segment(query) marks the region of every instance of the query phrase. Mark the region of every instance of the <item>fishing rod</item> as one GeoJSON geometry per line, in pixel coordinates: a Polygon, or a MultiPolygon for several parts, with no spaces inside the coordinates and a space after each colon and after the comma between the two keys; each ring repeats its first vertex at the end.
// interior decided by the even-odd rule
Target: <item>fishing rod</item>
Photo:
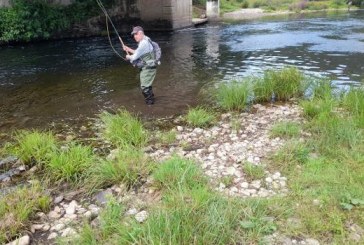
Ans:
{"type": "MultiPolygon", "coordinates": [[[[119,34],[108,13],[106,9],[102,3],[101,0],[96,0],[97,3],[104,14],[106,18],[106,24],[108,36],[109,41],[110,45],[115,53],[121,58],[126,61],[127,61],[124,57],[117,52],[112,44],[110,35],[109,30],[108,22],[110,21],[111,24],[120,41],[123,47],[124,46],[125,46],[123,41],[119,34]]],[[[126,51],[126,52],[129,56],[129,52],[126,51]]]]}

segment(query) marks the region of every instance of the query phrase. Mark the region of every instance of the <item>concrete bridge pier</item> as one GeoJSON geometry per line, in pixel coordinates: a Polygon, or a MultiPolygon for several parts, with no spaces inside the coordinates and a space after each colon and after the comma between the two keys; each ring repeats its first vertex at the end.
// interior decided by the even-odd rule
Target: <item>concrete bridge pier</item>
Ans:
{"type": "Polygon", "coordinates": [[[207,0],[206,3],[206,16],[210,19],[215,19],[219,18],[220,10],[220,1],[218,0],[207,0]]]}

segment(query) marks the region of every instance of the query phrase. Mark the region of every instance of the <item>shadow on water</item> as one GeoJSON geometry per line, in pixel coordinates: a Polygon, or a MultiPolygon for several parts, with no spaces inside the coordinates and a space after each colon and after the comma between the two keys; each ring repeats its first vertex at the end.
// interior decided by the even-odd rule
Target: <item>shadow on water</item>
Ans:
{"type": "MultiPolygon", "coordinates": [[[[308,74],[331,77],[338,86],[355,85],[362,83],[364,76],[364,31],[363,12],[359,12],[341,13],[330,15],[316,15],[309,18],[303,16],[285,17],[270,19],[206,25],[198,28],[187,29],[170,33],[147,33],[161,45],[163,52],[163,57],[153,89],[156,95],[156,104],[152,106],[145,106],[139,87],[138,71],[113,53],[106,37],[91,38],[74,40],[66,40],[0,48],[0,130],[7,130],[11,128],[47,127],[51,122],[64,121],[81,121],[88,117],[93,117],[103,109],[115,110],[122,107],[148,118],[162,117],[183,113],[188,107],[198,104],[200,87],[207,86],[212,82],[253,75],[261,75],[265,68],[280,68],[286,65],[294,65],[308,74]]],[[[127,36],[123,37],[128,44],[135,45],[132,39],[127,36]]],[[[113,39],[114,43],[118,47],[117,40],[113,39]]]]}

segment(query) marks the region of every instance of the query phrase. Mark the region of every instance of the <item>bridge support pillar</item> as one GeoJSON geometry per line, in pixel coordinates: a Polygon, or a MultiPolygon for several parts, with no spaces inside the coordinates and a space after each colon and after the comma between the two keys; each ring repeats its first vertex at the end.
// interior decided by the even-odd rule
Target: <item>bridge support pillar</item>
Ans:
{"type": "Polygon", "coordinates": [[[154,29],[163,30],[161,29],[169,30],[173,30],[192,26],[192,0],[138,0],[138,7],[140,11],[140,15],[141,19],[149,29],[154,29]]]}
{"type": "Polygon", "coordinates": [[[207,0],[206,3],[206,14],[209,19],[219,18],[220,2],[219,0],[207,0]]]}

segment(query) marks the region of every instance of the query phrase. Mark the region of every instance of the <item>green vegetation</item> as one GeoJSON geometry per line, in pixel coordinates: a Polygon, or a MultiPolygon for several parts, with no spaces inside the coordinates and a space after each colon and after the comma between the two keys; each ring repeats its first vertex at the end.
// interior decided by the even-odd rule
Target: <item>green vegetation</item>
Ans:
{"type": "Polygon", "coordinates": [[[49,208],[51,199],[48,195],[44,194],[39,182],[34,182],[31,186],[18,188],[17,190],[4,196],[0,198],[0,243],[4,244],[9,241],[15,236],[19,234],[19,232],[29,224],[29,219],[38,211],[47,211],[49,208]]]}
{"type": "Polygon", "coordinates": [[[130,187],[138,183],[142,178],[146,178],[149,174],[153,168],[153,164],[150,159],[145,156],[142,151],[134,148],[126,148],[119,150],[115,153],[114,159],[103,160],[99,163],[95,164],[93,167],[88,170],[88,176],[86,182],[89,190],[93,190],[110,186],[116,184],[125,183],[129,187],[130,187]]]}
{"type": "Polygon", "coordinates": [[[131,218],[123,215],[123,207],[112,199],[107,205],[100,219],[101,226],[96,229],[86,225],[77,239],[73,241],[77,244],[109,244],[115,241],[124,244],[227,244],[240,242],[257,243],[262,240],[262,236],[274,232],[277,228],[273,221],[268,220],[269,212],[269,201],[263,200],[253,200],[245,201],[237,199],[228,199],[210,190],[207,185],[207,181],[202,172],[192,161],[176,157],[160,164],[152,175],[156,178],[158,185],[164,193],[160,204],[151,208],[147,221],[141,225],[131,218]]]}
{"type": "Polygon", "coordinates": [[[240,110],[240,111],[245,109],[249,100],[249,98],[251,94],[251,88],[250,84],[246,81],[239,82],[235,80],[228,84],[223,84],[218,87],[214,92],[218,106],[225,110],[240,110]]]}
{"type": "Polygon", "coordinates": [[[136,147],[140,147],[144,145],[147,141],[148,137],[146,131],[143,126],[140,120],[134,117],[128,112],[125,110],[121,110],[115,115],[105,112],[100,116],[105,126],[103,133],[104,137],[117,146],[121,147],[131,145],[136,147]]]}
{"type": "Polygon", "coordinates": [[[211,125],[215,121],[215,117],[214,113],[207,109],[200,107],[196,107],[198,108],[193,108],[188,110],[188,112],[186,116],[186,120],[189,125],[196,127],[203,127],[211,125]]]}
{"type": "Polygon", "coordinates": [[[273,99],[281,101],[286,101],[294,97],[298,97],[302,96],[305,89],[304,84],[304,77],[302,73],[297,68],[293,67],[287,67],[279,71],[271,70],[265,71],[263,78],[258,78],[254,83],[253,91],[254,90],[255,101],[264,102],[269,102],[273,99]]]}
{"type": "Polygon", "coordinates": [[[264,167],[260,165],[255,165],[251,163],[248,162],[243,165],[243,168],[245,175],[246,173],[246,178],[249,180],[253,180],[262,179],[265,175],[264,167]]]}
{"type": "Polygon", "coordinates": [[[271,137],[281,137],[286,138],[297,137],[300,133],[300,127],[298,123],[292,122],[282,122],[274,124],[271,130],[271,137]]]}
{"type": "MultiPolygon", "coordinates": [[[[272,0],[268,1],[264,0],[220,0],[220,8],[222,13],[230,12],[244,8],[261,8],[267,11],[282,11],[287,10],[294,11],[298,12],[304,10],[319,10],[332,9],[347,8],[346,0],[326,0],[322,1],[318,0],[314,1],[302,0],[272,0]]],[[[354,0],[353,5],[361,8],[364,4],[364,0],[354,0]]]]}
{"type": "Polygon", "coordinates": [[[27,164],[31,164],[35,162],[41,165],[44,161],[49,160],[51,155],[57,148],[57,143],[55,138],[50,131],[45,133],[36,131],[21,131],[16,134],[15,138],[15,142],[14,146],[10,146],[10,151],[15,155],[19,157],[23,162],[27,164]]]}
{"type": "MultiPolygon", "coordinates": [[[[12,7],[6,8],[0,8],[0,42],[24,41],[28,41],[40,39],[48,39],[53,34],[70,28],[72,24],[87,20],[87,18],[98,15],[100,12],[98,5],[92,0],[77,0],[68,6],[63,6],[52,4],[45,0],[36,0],[32,1],[22,0],[12,0],[12,7]]],[[[112,0],[108,0],[102,2],[108,7],[112,2],[112,0]]]]}
{"type": "MultiPolygon", "coordinates": [[[[142,223],[135,221],[134,216],[124,215],[129,203],[120,204],[117,198],[111,198],[100,216],[98,226],[86,224],[77,237],[72,237],[69,244],[252,244],[264,244],[266,236],[276,232],[289,238],[314,238],[325,244],[352,244],[350,224],[355,224],[363,228],[364,190],[364,148],[363,127],[364,95],[362,89],[353,89],[346,93],[339,93],[325,80],[310,81],[306,97],[299,102],[303,109],[304,122],[296,123],[285,121],[276,123],[270,132],[272,137],[287,138],[286,144],[258,165],[246,162],[241,166],[247,181],[261,180],[263,188],[267,171],[274,172],[278,171],[287,177],[288,193],[270,198],[236,198],[228,197],[214,191],[210,181],[195,161],[176,156],[154,164],[142,150],[148,140],[146,131],[141,122],[125,111],[120,111],[115,115],[104,113],[100,116],[104,124],[102,141],[110,141],[115,148],[107,158],[92,152],[90,147],[74,143],[62,145],[51,133],[21,132],[15,135],[15,144],[7,147],[9,152],[19,155],[23,161],[38,163],[44,175],[50,179],[71,183],[77,182],[77,186],[93,192],[98,189],[121,183],[133,189],[144,183],[146,179],[152,179],[154,193],[161,197],[156,202],[147,204],[142,208],[148,212],[148,219],[142,223]]],[[[28,188],[22,188],[0,200],[0,243],[16,237],[27,225],[35,212],[49,208],[49,199],[38,184],[28,188]]],[[[285,84],[284,88],[276,86],[268,93],[283,101],[302,95],[306,82],[301,73],[294,68],[286,68],[281,71],[267,71],[262,81],[266,80],[268,84],[285,84]]],[[[263,101],[264,96],[255,96],[245,80],[240,85],[237,81],[223,85],[216,91],[219,105],[225,100],[230,103],[224,110],[243,110],[249,101],[263,101]],[[232,103],[226,99],[233,96],[232,103]]],[[[227,186],[234,184],[233,176],[225,176],[217,180],[227,186]]],[[[233,116],[229,118],[236,131],[241,123],[233,116]]],[[[165,142],[172,142],[176,137],[175,131],[170,131],[165,142]]],[[[187,148],[191,146],[189,142],[180,142],[178,146],[187,148]]]]}
{"type": "Polygon", "coordinates": [[[74,144],[71,144],[65,148],[67,149],[58,150],[53,152],[49,160],[44,164],[45,166],[46,175],[52,180],[72,182],[79,182],[84,172],[90,168],[94,164],[96,159],[92,152],[91,147],[74,144]]]}

